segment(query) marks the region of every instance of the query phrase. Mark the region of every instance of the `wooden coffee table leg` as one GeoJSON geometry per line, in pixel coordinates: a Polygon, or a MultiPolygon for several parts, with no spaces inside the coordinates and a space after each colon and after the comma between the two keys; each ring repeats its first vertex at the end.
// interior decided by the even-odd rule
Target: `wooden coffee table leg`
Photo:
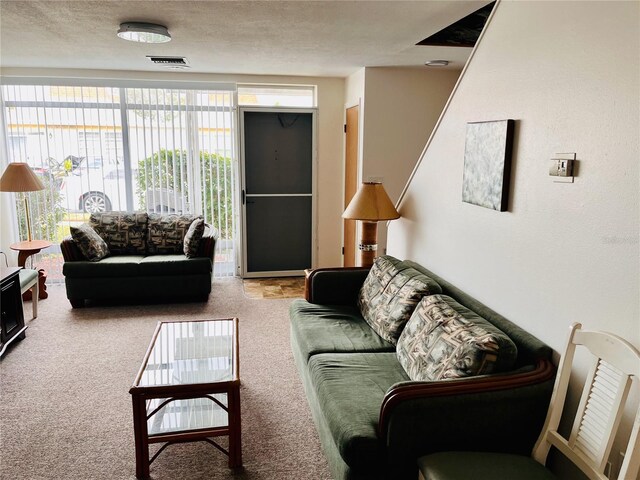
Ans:
{"type": "Polygon", "coordinates": [[[242,466],[241,437],[241,423],[240,396],[239,385],[232,387],[228,393],[229,433],[229,467],[234,468],[242,466]]]}
{"type": "Polygon", "coordinates": [[[149,460],[148,437],[146,411],[146,404],[145,397],[138,395],[132,395],[134,426],[134,430],[136,457],[136,477],[139,479],[149,479],[149,460]]]}

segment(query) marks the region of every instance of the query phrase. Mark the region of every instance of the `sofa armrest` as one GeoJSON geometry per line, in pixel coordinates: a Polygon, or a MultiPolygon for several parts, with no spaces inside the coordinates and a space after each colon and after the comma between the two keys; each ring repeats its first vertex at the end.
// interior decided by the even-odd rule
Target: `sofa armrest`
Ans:
{"type": "Polygon", "coordinates": [[[318,304],[343,305],[355,305],[358,293],[370,269],[363,267],[338,267],[334,268],[321,268],[307,271],[305,282],[305,298],[308,302],[318,304]]]}
{"type": "Polygon", "coordinates": [[[401,465],[410,462],[413,466],[418,456],[439,451],[457,450],[496,451],[529,455],[542,428],[553,388],[556,369],[548,359],[540,359],[535,367],[523,368],[514,373],[501,374],[455,380],[432,382],[405,382],[392,386],[385,395],[381,408],[378,429],[380,438],[388,448],[392,462],[401,465]]]}
{"type": "Polygon", "coordinates": [[[206,223],[207,228],[206,228],[202,238],[199,243],[197,257],[205,257],[210,258],[213,262],[214,260],[216,242],[218,238],[218,234],[216,230],[212,228],[206,223]]]}
{"type": "Polygon", "coordinates": [[[87,258],[83,255],[81,251],[77,245],[73,240],[71,236],[66,236],[60,244],[62,254],[65,262],[80,261],[87,261],[87,258]]]}

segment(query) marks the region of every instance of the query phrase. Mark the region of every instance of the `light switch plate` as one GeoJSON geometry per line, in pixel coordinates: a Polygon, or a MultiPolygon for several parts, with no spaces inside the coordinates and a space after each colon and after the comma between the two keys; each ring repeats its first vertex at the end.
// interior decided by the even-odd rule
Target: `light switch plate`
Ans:
{"type": "Polygon", "coordinates": [[[575,174],[574,170],[575,166],[576,152],[570,153],[555,153],[550,163],[550,171],[549,173],[554,183],[573,183],[575,174]],[[567,170],[572,175],[563,175],[563,168],[567,170]]]}

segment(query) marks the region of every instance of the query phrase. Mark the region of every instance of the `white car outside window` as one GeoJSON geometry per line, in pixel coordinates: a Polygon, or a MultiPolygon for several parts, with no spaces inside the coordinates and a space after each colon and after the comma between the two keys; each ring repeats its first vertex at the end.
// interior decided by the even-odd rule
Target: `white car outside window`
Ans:
{"type": "MultiPolygon", "coordinates": [[[[127,207],[124,165],[111,161],[105,161],[100,157],[88,158],[88,162],[81,158],[76,160],[76,166],[63,176],[60,188],[63,205],[70,211],[93,213],[109,211],[126,211],[127,207]]],[[[189,212],[189,203],[180,192],[165,188],[155,188],[145,191],[145,199],[146,209],[151,212],[176,213],[189,212]]],[[[137,170],[132,170],[133,196],[133,202],[134,210],[139,210],[140,206],[136,180],[137,170]]]]}
{"type": "MultiPolygon", "coordinates": [[[[125,170],[124,166],[113,161],[104,161],[101,157],[80,160],[78,166],[70,171],[63,177],[60,189],[63,199],[63,204],[70,211],[80,211],[92,213],[116,210],[126,210],[125,170]]],[[[136,172],[133,172],[134,182],[136,172]]]]}

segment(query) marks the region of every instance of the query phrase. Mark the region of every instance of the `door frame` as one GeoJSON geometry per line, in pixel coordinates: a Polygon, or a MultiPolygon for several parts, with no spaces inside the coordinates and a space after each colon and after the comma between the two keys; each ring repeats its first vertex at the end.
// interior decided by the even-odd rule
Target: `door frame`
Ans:
{"type": "Polygon", "coordinates": [[[311,195],[312,199],[311,226],[311,264],[308,268],[315,268],[317,260],[317,252],[318,248],[317,239],[317,143],[318,125],[317,118],[318,108],[276,107],[262,107],[244,106],[238,108],[238,144],[238,149],[240,153],[239,172],[239,198],[238,203],[241,207],[239,211],[241,217],[240,222],[241,254],[239,265],[242,278],[303,276],[304,270],[273,271],[247,272],[247,238],[246,215],[246,204],[243,200],[244,192],[246,192],[246,182],[245,173],[246,167],[244,141],[245,137],[244,122],[244,112],[280,113],[310,113],[312,117],[312,187],[311,195]]]}
{"type": "MultiPolygon", "coordinates": [[[[357,191],[359,184],[360,148],[361,150],[360,133],[360,115],[361,109],[360,102],[350,106],[345,106],[345,114],[344,124],[345,128],[344,147],[345,152],[343,174],[344,172],[343,192],[344,202],[343,207],[343,211],[347,208],[348,204],[357,191]],[[348,113],[355,108],[355,130],[348,130],[348,113]],[[355,142],[355,158],[351,158],[349,154],[349,139],[355,142]],[[348,183],[350,168],[353,174],[352,185],[348,183]],[[348,197],[350,187],[353,187],[352,195],[348,197]]],[[[346,267],[355,267],[357,264],[358,225],[356,220],[343,219],[342,224],[342,264],[346,267]],[[348,238],[348,230],[352,234],[352,238],[348,238]]]]}

